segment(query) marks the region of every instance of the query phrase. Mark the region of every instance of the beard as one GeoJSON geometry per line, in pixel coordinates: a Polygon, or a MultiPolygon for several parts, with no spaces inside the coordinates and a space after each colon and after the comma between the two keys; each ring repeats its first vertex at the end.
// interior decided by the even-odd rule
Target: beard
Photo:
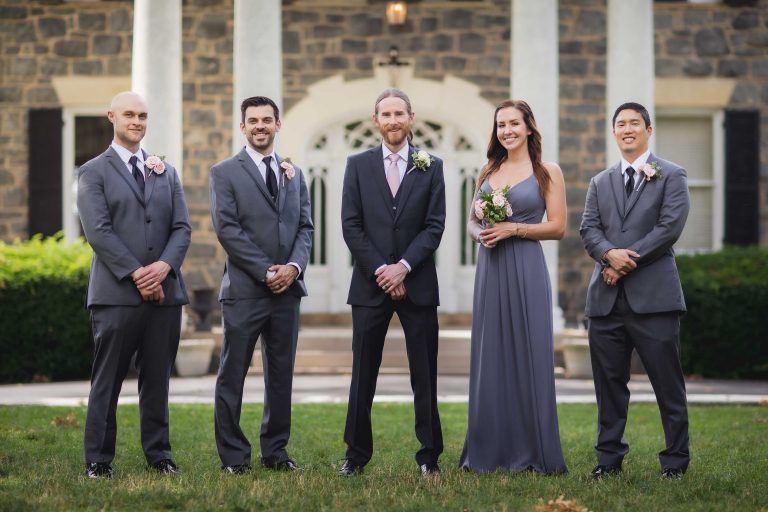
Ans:
{"type": "Polygon", "coordinates": [[[254,149],[259,150],[264,150],[269,148],[273,142],[275,137],[274,133],[263,132],[259,132],[255,134],[252,133],[248,135],[247,139],[249,143],[254,149]],[[267,137],[261,141],[256,138],[263,135],[267,137]]]}
{"type": "Polygon", "coordinates": [[[386,129],[379,130],[385,142],[392,146],[399,146],[407,139],[408,131],[405,127],[399,129],[394,131],[386,129]]]}

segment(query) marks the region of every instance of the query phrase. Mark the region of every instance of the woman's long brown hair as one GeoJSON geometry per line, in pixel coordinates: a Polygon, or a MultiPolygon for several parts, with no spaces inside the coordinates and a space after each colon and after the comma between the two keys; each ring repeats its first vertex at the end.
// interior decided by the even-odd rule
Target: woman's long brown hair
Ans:
{"type": "Polygon", "coordinates": [[[506,108],[517,108],[523,115],[523,119],[527,128],[531,133],[527,138],[527,148],[533,167],[533,171],[539,186],[542,196],[546,196],[551,180],[548,172],[542,162],[541,135],[537,128],[535,119],[529,105],[524,100],[506,100],[497,106],[494,114],[493,127],[487,152],[488,161],[479,174],[476,186],[476,193],[480,188],[484,180],[501,167],[508,157],[508,153],[498,139],[497,134],[497,116],[499,111],[506,108]]]}

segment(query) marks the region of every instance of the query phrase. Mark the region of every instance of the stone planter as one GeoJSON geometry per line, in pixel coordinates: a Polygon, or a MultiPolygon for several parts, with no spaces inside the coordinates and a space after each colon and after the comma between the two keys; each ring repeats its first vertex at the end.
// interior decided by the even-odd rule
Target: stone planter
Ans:
{"type": "Polygon", "coordinates": [[[592,371],[588,339],[585,331],[582,335],[578,335],[565,338],[562,340],[561,344],[567,377],[571,378],[592,379],[592,371]]]}
{"type": "Polygon", "coordinates": [[[206,375],[210,366],[211,358],[215,343],[213,338],[205,338],[203,339],[185,339],[180,341],[175,364],[178,375],[182,377],[189,377],[206,375]]]}

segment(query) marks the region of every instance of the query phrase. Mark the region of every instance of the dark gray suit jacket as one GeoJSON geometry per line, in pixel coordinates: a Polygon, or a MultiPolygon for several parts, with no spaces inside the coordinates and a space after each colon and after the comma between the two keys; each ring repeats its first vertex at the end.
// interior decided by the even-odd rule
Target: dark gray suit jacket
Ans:
{"type": "Polygon", "coordinates": [[[659,158],[651,153],[647,163],[658,162],[663,176],[649,181],[643,180],[629,198],[625,199],[624,183],[619,164],[601,172],[590,181],[580,232],[586,250],[596,263],[587,291],[586,312],[587,317],[609,315],[617,297],[618,287],[606,285],[601,276],[601,260],[605,252],[612,248],[632,249],[641,255],[637,260],[638,267],[622,279],[626,298],[632,310],[637,313],[654,313],[686,310],[683,294],[675,262],[673,247],[683,230],[690,208],[686,171],[676,164],[659,158]]]}
{"type": "MultiPolygon", "coordinates": [[[[289,179],[281,172],[278,198],[277,203],[271,199],[266,184],[253,160],[244,149],[237,154],[214,165],[210,171],[210,201],[213,224],[217,236],[227,255],[219,299],[249,299],[274,296],[265,282],[266,270],[273,264],[286,264],[292,261],[301,267],[302,272],[286,292],[298,296],[306,296],[307,292],[303,279],[309,260],[313,229],[308,191],[302,171],[296,166],[294,179],[289,179]]],[[[278,164],[283,160],[277,155],[278,164]]]]}
{"type": "Polygon", "coordinates": [[[342,227],[344,239],[355,260],[348,298],[349,305],[376,306],[383,302],[386,295],[376,283],[374,272],[382,265],[395,263],[404,258],[413,269],[405,278],[406,294],[414,304],[424,306],[439,306],[439,291],[434,256],[442,237],[445,221],[445,190],[442,161],[433,156],[431,165],[424,171],[413,169],[412,155],[416,148],[410,146],[406,172],[398,191],[397,208],[393,209],[393,201],[385,172],[381,145],[348,158],[344,180],[342,200],[342,227]]]}
{"type": "Polygon", "coordinates": [[[87,299],[88,308],[95,305],[138,305],[143,301],[129,274],[137,269],[159,260],[168,263],[172,269],[162,285],[165,296],[162,306],[176,306],[189,303],[181,272],[181,266],[190,243],[191,231],[183,190],[176,170],[166,162],[163,174],[148,173],[143,198],[137,184],[116,151],[110,146],[105,152],[81,166],[78,175],[77,205],[85,235],[94,252],[92,260],[87,299]]]}

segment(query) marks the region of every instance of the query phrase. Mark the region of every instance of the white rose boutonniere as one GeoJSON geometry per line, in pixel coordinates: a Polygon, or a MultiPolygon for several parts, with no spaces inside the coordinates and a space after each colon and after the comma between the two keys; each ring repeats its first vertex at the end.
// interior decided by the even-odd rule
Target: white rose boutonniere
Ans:
{"type": "Polygon", "coordinates": [[[431,156],[427,152],[423,150],[419,150],[418,152],[414,151],[412,155],[413,166],[408,170],[408,174],[415,169],[417,169],[422,172],[426,171],[431,164],[433,160],[431,156]]]}
{"type": "Polygon", "coordinates": [[[165,171],[164,156],[150,155],[145,161],[145,166],[153,172],[158,175],[162,174],[165,171]]]}
{"type": "Polygon", "coordinates": [[[658,163],[654,161],[650,164],[647,163],[639,166],[639,171],[642,172],[644,177],[646,181],[650,181],[654,179],[658,179],[662,178],[662,174],[661,169],[658,163]]]}
{"type": "Polygon", "coordinates": [[[294,178],[295,174],[295,170],[293,166],[290,158],[286,158],[281,161],[280,166],[286,178],[290,180],[294,178]]]}

